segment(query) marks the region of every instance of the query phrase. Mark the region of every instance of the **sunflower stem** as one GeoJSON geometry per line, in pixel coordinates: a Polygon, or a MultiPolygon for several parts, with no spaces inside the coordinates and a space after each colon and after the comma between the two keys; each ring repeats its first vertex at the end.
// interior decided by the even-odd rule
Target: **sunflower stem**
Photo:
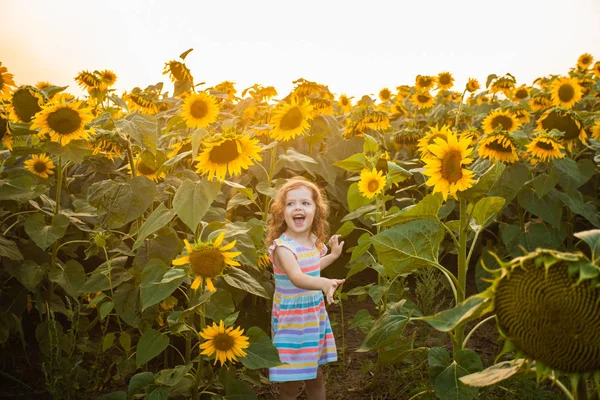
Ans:
{"type": "MultiPolygon", "coordinates": [[[[465,199],[460,199],[460,224],[459,233],[458,262],[458,277],[457,300],[457,305],[463,302],[466,296],[466,283],[467,269],[466,258],[467,214],[467,203],[465,199]]],[[[454,352],[462,349],[465,324],[461,323],[456,328],[453,348],[454,352]]]]}
{"type": "Polygon", "coordinates": [[[461,100],[459,106],[456,116],[455,121],[455,127],[457,134],[458,132],[458,127],[459,117],[462,110],[464,98],[467,90],[466,87],[461,96],[461,100]]]}
{"type": "Polygon", "coordinates": [[[136,176],[136,169],[131,146],[131,143],[128,139],[127,141],[127,154],[128,160],[130,165],[132,178],[136,176]]]}
{"type": "MultiPolygon", "coordinates": [[[[204,372],[204,366],[202,356],[203,355],[199,354],[196,372],[195,383],[192,389],[192,399],[195,400],[199,399],[198,393],[198,389],[201,383],[204,372]]],[[[203,332],[205,328],[205,304],[203,303],[200,307],[200,328],[199,332],[203,332]]],[[[203,294],[205,290],[205,285],[206,279],[203,279],[200,288],[200,292],[203,294]]],[[[194,313],[191,317],[193,318],[194,313]]]]}

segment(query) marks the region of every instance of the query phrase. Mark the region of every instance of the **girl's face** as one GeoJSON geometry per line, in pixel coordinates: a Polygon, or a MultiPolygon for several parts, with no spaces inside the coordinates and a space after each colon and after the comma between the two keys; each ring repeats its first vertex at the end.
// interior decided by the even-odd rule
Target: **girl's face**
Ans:
{"type": "Polygon", "coordinates": [[[313,199],[311,190],[304,186],[294,189],[287,192],[285,201],[284,216],[288,231],[300,235],[306,233],[310,234],[312,225],[316,211],[316,205],[313,199]]]}

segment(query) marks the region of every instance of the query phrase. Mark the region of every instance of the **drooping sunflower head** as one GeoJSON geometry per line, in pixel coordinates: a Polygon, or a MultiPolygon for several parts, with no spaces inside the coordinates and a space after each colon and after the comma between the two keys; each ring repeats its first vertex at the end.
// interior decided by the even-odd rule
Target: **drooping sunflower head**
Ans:
{"type": "Polygon", "coordinates": [[[490,87],[490,92],[495,93],[502,92],[505,96],[510,97],[511,91],[515,88],[516,84],[516,80],[511,74],[506,74],[506,75],[495,79],[492,83],[490,87]]]}
{"type": "Polygon", "coordinates": [[[436,77],[432,76],[422,75],[417,75],[415,79],[415,86],[418,91],[428,91],[433,88],[436,83],[436,77]]]}
{"type": "Polygon", "coordinates": [[[480,94],[475,98],[475,102],[477,105],[488,104],[489,104],[491,100],[488,96],[484,94],[480,94]]]}
{"type": "Polygon", "coordinates": [[[433,154],[429,152],[429,146],[435,143],[436,139],[440,138],[446,141],[448,140],[448,136],[451,132],[449,126],[444,125],[440,128],[437,124],[435,127],[429,127],[429,132],[425,134],[425,136],[420,139],[418,143],[418,148],[422,159],[432,158],[433,154]]]}
{"type": "Polygon", "coordinates": [[[249,338],[243,335],[244,330],[238,327],[234,330],[233,327],[225,327],[224,322],[221,320],[218,326],[214,321],[212,326],[207,326],[199,335],[207,341],[199,345],[203,350],[201,354],[209,356],[215,353],[215,364],[219,361],[223,365],[228,360],[232,361],[237,361],[239,357],[245,357],[247,353],[243,350],[249,347],[249,338]]]}
{"type": "Polygon", "coordinates": [[[553,105],[566,108],[572,108],[582,97],[582,88],[576,79],[564,77],[556,79],[552,84],[550,91],[553,105]]]}
{"type": "Polygon", "coordinates": [[[361,110],[363,111],[358,119],[356,129],[363,131],[367,129],[371,129],[379,131],[387,130],[390,126],[389,119],[387,112],[380,110],[376,110],[370,107],[366,107],[361,110]]]}
{"type": "Polygon", "coordinates": [[[456,198],[457,192],[466,190],[475,183],[474,172],[463,167],[473,162],[469,157],[473,149],[469,147],[471,139],[458,139],[454,133],[448,132],[446,139],[439,137],[435,139],[433,143],[428,146],[428,150],[431,155],[431,158],[424,159],[425,165],[423,174],[430,177],[426,182],[426,185],[433,186],[433,193],[440,192],[445,200],[450,195],[456,198]]]}
{"type": "Polygon", "coordinates": [[[463,131],[459,134],[459,140],[468,139],[470,140],[470,144],[471,146],[475,146],[478,142],[481,136],[481,133],[474,127],[469,127],[469,128],[463,131]]]}
{"type": "Polygon", "coordinates": [[[64,97],[60,97],[55,101],[43,107],[42,111],[38,113],[32,121],[31,130],[40,129],[38,136],[42,139],[47,133],[50,137],[51,141],[65,145],[73,140],[89,138],[89,131],[84,127],[94,119],[90,108],[82,107],[82,101],[74,101],[67,103],[64,97]]]}
{"type": "Polygon", "coordinates": [[[37,89],[42,90],[50,87],[53,86],[50,82],[44,81],[38,81],[35,86],[37,89]]]}
{"type": "Polygon", "coordinates": [[[117,80],[117,76],[116,75],[113,71],[109,70],[103,70],[99,72],[100,86],[101,88],[105,90],[115,84],[117,80]]]}
{"type": "Polygon", "coordinates": [[[54,174],[54,170],[55,166],[52,160],[45,154],[39,154],[41,155],[34,154],[31,159],[24,162],[24,167],[34,174],[40,177],[44,178],[48,178],[49,175],[54,174]]]}
{"type": "Polygon", "coordinates": [[[3,146],[12,151],[12,139],[9,130],[9,119],[4,113],[0,111],[0,142],[3,146]]]}
{"type": "Polygon", "coordinates": [[[170,152],[166,155],[169,159],[174,157],[185,152],[191,151],[192,147],[191,138],[184,138],[186,139],[176,141],[169,146],[170,152]]]}
{"type": "Polygon", "coordinates": [[[517,103],[528,98],[530,89],[525,85],[521,85],[520,87],[516,88],[513,94],[513,101],[517,102],[517,103]]]}
{"type": "Polygon", "coordinates": [[[473,78],[469,78],[467,83],[466,86],[466,90],[471,93],[472,93],[479,89],[480,87],[480,85],[477,79],[473,78]]]}
{"type": "Polygon", "coordinates": [[[593,71],[594,76],[599,77],[600,77],[600,61],[598,61],[594,64],[593,71]]]}
{"type": "Polygon", "coordinates": [[[311,114],[312,117],[315,118],[320,115],[331,115],[333,112],[332,104],[331,100],[319,97],[309,97],[310,104],[313,110],[311,114]]]}
{"type": "MultiPolygon", "coordinates": [[[[600,141],[600,120],[599,120],[595,122],[595,123],[590,129],[591,135],[594,140],[600,141]]],[[[1,125],[0,128],[1,130],[1,125]]]]}
{"type": "Polygon", "coordinates": [[[598,310],[600,302],[600,287],[598,283],[600,268],[593,264],[581,253],[563,253],[552,250],[539,249],[534,252],[507,262],[499,261],[501,268],[495,272],[497,276],[492,285],[493,307],[500,332],[505,341],[503,353],[513,350],[517,353],[516,357],[535,361],[538,374],[543,375],[553,372],[567,374],[577,382],[578,377],[600,373],[600,314],[598,310]]]}
{"type": "Polygon", "coordinates": [[[205,128],[216,121],[220,111],[220,106],[218,105],[215,97],[204,92],[200,92],[191,95],[186,98],[182,106],[182,116],[186,122],[187,126],[191,128],[205,128]]]}
{"type": "Polygon", "coordinates": [[[593,62],[593,57],[592,55],[588,53],[584,53],[578,58],[577,67],[580,71],[584,71],[588,69],[589,67],[593,62]]]}
{"type": "Polygon", "coordinates": [[[165,66],[163,70],[163,75],[169,74],[169,76],[172,82],[179,82],[177,81],[185,82],[189,82],[193,81],[193,76],[192,78],[191,72],[184,63],[178,61],[172,60],[165,63],[165,66]]]}
{"type": "Polygon", "coordinates": [[[526,147],[528,153],[535,159],[543,162],[550,161],[557,158],[563,158],[564,154],[560,151],[564,149],[564,146],[558,142],[560,140],[542,130],[526,147]]]}
{"type": "Polygon", "coordinates": [[[550,109],[549,109],[538,119],[537,124],[538,130],[545,130],[549,132],[555,129],[564,133],[562,140],[562,144],[566,146],[571,151],[573,147],[580,142],[585,143],[587,139],[587,135],[585,131],[583,123],[577,113],[572,110],[555,107],[550,109]]]}
{"type": "Polygon", "coordinates": [[[411,86],[407,85],[401,85],[397,87],[396,88],[397,92],[396,96],[396,100],[402,100],[407,97],[410,93],[412,89],[411,86]]]}
{"type": "Polygon", "coordinates": [[[123,152],[126,144],[121,144],[116,138],[110,135],[100,135],[96,136],[93,142],[89,144],[89,147],[92,151],[94,155],[105,157],[112,161],[116,158],[122,158],[123,152]]]}
{"type": "Polygon", "coordinates": [[[392,95],[391,91],[387,88],[384,88],[379,91],[379,97],[382,102],[386,102],[390,100],[392,96],[392,95]]]}
{"type": "Polygon", "coordinates": [[[306,133],[310,127],[310,122],[313,118],[312,113],[313,107],[307,99],[299,100],[293,97],[290,103],[282,102],[275,108],[271,117],[271,124],[273,128],[270,135],[274,140],[281,141],[286,141],[293,140],[296,136],[300,136],[306,133]]]}
{"type": "Polygon", "coordinates": [[[314,82],[309,81],[303,78],[301,78],[292,82],[297,85],[292,92],[292,95],[300,99],[307,97],[319,97],[328,100],[333,100],[334,98],[333,94],[329,90],[328,86],[314,82]]]}
{"type": "Polygon", "coordinates": [[[21,86],[16,90],[12,94],[11,104],[7,107],[10,111],[10,119],[14,122],[18,123],[19,122],[29,123],[36,114],[42,110],[42,106],[46,103],[47,99],[43,92],[31,86],[25,85],[27,86],[21,86]]]}
{"type": "Polygon", "coordinates": [[[489,134],[493,133],[496,129],[509,132],[512,132],[520,127],[521,123],[511,112],[499,109],[495,109],[497,110],[492,111],[489,115],[485,117],[482,123],[482,128],[485,134],[489,134]]]}
{"type": "Polygon", "coordinates": [[[451,73],[447,72],[440,72],[437,77],[437,87],[442,90],[447,90],[451,88],[453,86],[454,82],[454,78],[451,73]]]}
{"type": "Polygon", "coordinates": [[[258,139],[251,138],[247,135],[241,134],[230,134],[203,141],[203,148],[195,160],[197,161],[196,167],[199,174],[206,175],[209,180],[213,179],[224,180],[227,174],[231,176],[239,175],[253,165],[255,161],[262,161],[261,150],[258,139]]]}
{"type": "Polygon", "coordinates": [[[172,261],[172,264],[177,266],[189,264],[190,272],[194,278],[191,287],[194,291],[198,288],[204,279],[209,290],[214,292],[215,290],[212,280],[221,275],[227,266],[239,266],[240,263],[233,259],[242,253],[229,251],[235,246],[236,240],[222,246],[225,232],[221,232],[214,241],[197,242],[192,245],[186,240],[183,241],[188,254],[172,261]]]}
{"type": "Polygon", "coordinates": [[[78,75],[74,78],[78,85],[81,89],[85,90],[89,93],[94,89],[100,87],[102,82],[100,78],[97,73],[86,71],[88,70],[83,70],[78,73],[78,75]]]}
{"type": "Polygon", "coordinates": [[[496,132],[485,136],[479,143],[478,148],[478,153],[480,157],[488,159],[493,162],[498,161],[505,163],[510,163],[517,162],[519,159],[516,145],[514,141],[507,132],[496,132]]]}
{"type": "Polygon", "coordinates": [[[530,119],[531,115],[526,106],[522,106],[518,105],[510,108],[510,111],[513,115],[520,123],[522,125],[530,122],[530,119]]]}
{"type": "Polygon", "coordinates": [[[9,99],[12,88],[16,87],[13,74],[6,72],[9,70],[5,67],[3,67],[0,61],[0,100],[9,99]]]}
{"type": "Polygon", "coordinates": [[[552,105],[551,95],[547,93],[540,91],[532,96],[529,103],[530,106],[533,111],[540,111],[545,109],[552,105]]]}
{"type": "Polygon", "coordinates": [[[417,91],[412,95],[411,100],[416,107],[420,109],[426,109],[430,108],[434,105],[435,101],[433,96],[427,91],[417,91]]]}
{"type": "Polygon", "coordinates": [[[235,94],[236,96],[237,91],[235,87],[235,83],[230,81],[224,81],[215,86],[215,90],[225,93],[228,97],[231,100],[235,99],[235,94]]]}
{"type": "Polygon", "coordinates": [[[144,93],[138,88],[138,90],[135,90],[130,93],[124,93],[123,98],[126,102],[130,112],[138,111],[143,114],[152,115],[156,114],[158,111],[158,107],[156,102],[149,95],[144,93]]]}
{"type": "Polygon", "coordinates": [[[338,104],[339,104],[343,112],[345,113],[349,112],[352,108],[352,104],[351,101],[352,97],[349,97],[345,94],[341,94],[338,100],[338,104]]]}
{"type": "Polygon", "coordinates": [[[363,169],[360,175],[360,179],[358,183],[358,189],[360,194],[365,197],[371,199],[375,196],[383,192],[385,188],[387,179],[383,172],[374,168],[371,170],[367,169],[363,169]]]}
{"type": "MultiPolygon", "coordinates": [[[[156,158],[148,156],[145,162],[144,160],[145,156],[139,155],[135,160],[136,176],[144,176],[149,179],[157,182],[161,179],[163,179],[166,175],[165,171],[161,171],[160,165],[153,165],[153,163],[156,164],[156,158]]],[[[132,173],[130,164],[127,165],[129,174],[132,173]]]]}

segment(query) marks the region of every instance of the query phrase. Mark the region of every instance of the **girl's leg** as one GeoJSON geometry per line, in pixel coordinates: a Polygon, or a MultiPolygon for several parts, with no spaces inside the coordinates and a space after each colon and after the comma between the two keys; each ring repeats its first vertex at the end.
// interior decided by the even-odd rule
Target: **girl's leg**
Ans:
{"type": "Polygon", "coordinates": [[[303,381],[291,381],[289,382],[281,382],[279,387],[280,391],[280,400],[296,400],[300,390],[303,381]]]}
{"type": "Polygon", "coordinates": [[[306,389],[307,395],[308,400],[326,400],[325,391],[325,384],[323,375],[321,367],[319,367],[317,373],[317,377],[314,379],[305,381],[306,385],[306,389]]]}

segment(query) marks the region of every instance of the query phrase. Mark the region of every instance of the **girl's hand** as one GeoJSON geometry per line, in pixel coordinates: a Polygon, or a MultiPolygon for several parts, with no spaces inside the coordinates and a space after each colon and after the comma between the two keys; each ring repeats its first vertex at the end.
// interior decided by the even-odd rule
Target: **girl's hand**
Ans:
{"type": "Polygon", "coordinates": [[[334,298],[333,297],[337,287],[345,282],[345,279],[329,279],[325,278],[324,286],[322,289],[326,297],[328,305],[332,304],[334,302],[334,298]]]}
{"type": "Polygon", "coordinates": [[[339,242],[341,235],[334,235],[328,240],[328,245],[331,249],[331,253],[336,259],[340,256],[345,242],[343,241],[339,242]]]}

